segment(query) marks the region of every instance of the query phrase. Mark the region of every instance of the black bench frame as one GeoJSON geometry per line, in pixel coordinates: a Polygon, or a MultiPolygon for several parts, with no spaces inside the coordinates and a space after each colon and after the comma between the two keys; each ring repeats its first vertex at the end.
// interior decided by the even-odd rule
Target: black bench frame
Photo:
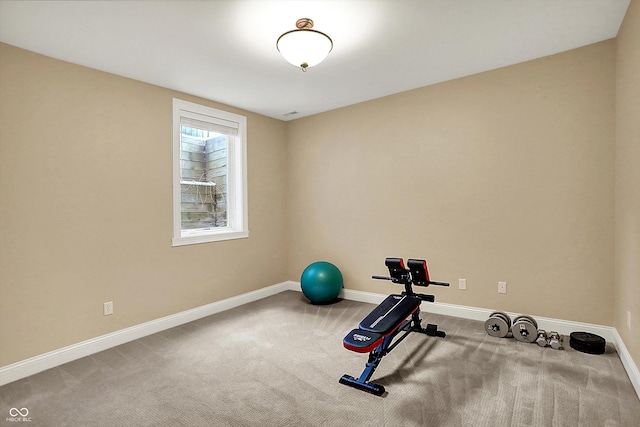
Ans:
{"type": "Polygon", "coordinates": [[[369,314],[360,324],[358,328],[351,331],[343,340],[344,347],[352,351],[369,354],[365,368],[360,377],[356,378],[346,374],[341,377],[339,383],[380,396],[386,392],[384,386],[369,381],[384,356],[389,353],[412,332],[417,332],[444,338],[446,335],[444,331],[439,331],[437,325],[428,324],[424,329],[421,324],[420,313],[420,305],[422,301],[434,302],[436,298],[432,295],[417,294],[413,290],[412,285],[425,287],[431,285],[449,286],[449,283],[430,281],[426,260],[408,259],[408,270],[402,258],[386,258],[385,263],[389,271],[390,276],[371,276],[375,279],[389,280],[395,283],[404,285],[405,290],[401,295],[393,294],[388,297],[369,314]]]}

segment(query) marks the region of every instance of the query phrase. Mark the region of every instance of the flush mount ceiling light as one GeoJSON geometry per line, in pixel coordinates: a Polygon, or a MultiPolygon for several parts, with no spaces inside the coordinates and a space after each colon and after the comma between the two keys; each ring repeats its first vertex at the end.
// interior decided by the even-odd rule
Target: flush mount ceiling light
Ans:
{"type": "Polygon", "coordinates": [[[332,49],[333,45],[331,38],[323,33],[312,29],[313,25],[313,21],[308,18],[302,18],[296,21],[296,29],[286,32],[279,37],[276,44],[278,50],[287,61],[296,66],[301,67],[302,71],[306,71],[308,67],[316,65],[323,61],[332,49]]]}

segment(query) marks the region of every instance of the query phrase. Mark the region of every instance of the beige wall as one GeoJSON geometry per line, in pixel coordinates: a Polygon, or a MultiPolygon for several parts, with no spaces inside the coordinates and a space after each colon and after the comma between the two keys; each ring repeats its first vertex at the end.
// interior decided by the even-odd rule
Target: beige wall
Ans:
{"type": "Polygon", "coordinates": [[[297,279],[307,263],[324,258],[342,269],[346,288],[383,293],[400,290],[391,283],[371,280],[371,274],[385,274],[385,256],[427,258],[433,279],[452,282],[452,288],[430,288],[439,301],[605,325],[613,325],[614,244],[613,240],[615,109],[615,42],[611,40],[560,54],[363,103],[291,122],[287,128],[290,231],[289,276],[297,279]],[[497,294],[497,281],[508,281],[508,294],[497,294]],[[467,278],[467,291],[458,290],[458,278],[467,278]]]}
{"type": "Polygon", "coordinates": [[[615,216],[615,251],[616,255],[615,272],[615,326],[637,365],[640,361],[640,1],[632,0],[618,35],[617,43],[616,135],[615,216]],[[631,312],[631,330],[627,325],[627,312],[631,312]]]}
{"type": "Polygon", "coordinates": [[[157,318],[278,283],[286,279],[285,165],[285,123],[150,85],[66,63],[0,44],[0,248],[0,366],[157,318]],[[248,115],[249,239],[172,248],[172,201],[171,118],[173,96],[248,115]],[[116,314],[106,317],[102,316],[102,303],[113,300],[116,314]]]}

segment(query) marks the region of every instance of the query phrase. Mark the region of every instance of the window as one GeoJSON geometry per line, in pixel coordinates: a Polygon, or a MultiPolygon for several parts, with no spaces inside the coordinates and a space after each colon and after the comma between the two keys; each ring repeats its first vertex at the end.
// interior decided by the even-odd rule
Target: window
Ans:
{"type": "Polygon", "coordinates": [[[181,100],[173,99],[173,246],[177,246],[248,237],[246,154],[246,117],[181,100]]]}

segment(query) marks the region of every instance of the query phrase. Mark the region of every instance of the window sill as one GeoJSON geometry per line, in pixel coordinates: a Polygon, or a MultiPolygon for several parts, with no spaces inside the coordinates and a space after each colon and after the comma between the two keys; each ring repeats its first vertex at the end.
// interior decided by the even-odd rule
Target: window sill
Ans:
{"type": "Polygon", "coordinates": [[[218,232],[187,235],[172,239],[172,247],[206,243],[227,240],[241,239],[249,237],[249,231],[231,231],[227,230],[218,232]]]}

